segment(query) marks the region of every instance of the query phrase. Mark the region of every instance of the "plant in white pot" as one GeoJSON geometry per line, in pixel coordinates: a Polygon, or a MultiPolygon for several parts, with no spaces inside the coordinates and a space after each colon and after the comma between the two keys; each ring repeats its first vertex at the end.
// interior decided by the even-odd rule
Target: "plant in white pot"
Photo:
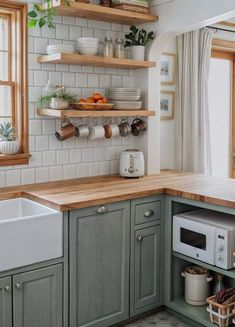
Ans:
{"type": "Polygon", "coordinates": [[[69,93],[62,89],[62,90],[57,91],[53,92],[41,97],[38,99],[38,103],[41,105],[49,103],[51,108],[54,109],[61,110],[68,109],[70,104],[71,103],[75,102],[77,99],[78,98],[74,95],[70,93],[69,93]]]}
{"type": "Polygon", "coordinates": [[[125,47],[130,47],[131,49],[131,59],[138,60],[144,60],[145,58],[145,48],[150,41],[154,39],[155,35],[156,34],[152,31],[148,33],[147,31],[143,29],[139,30],[136,26],[132,25],[130,28],[130,32],[129,33],[125,35],[125,47]]]}
{"type": "Polygon", "coordinates": [[[16,128],[12,127],[11,123],[7,122],[7,123],[0,124],[0,153],[7,155],[12,155],[18,153],[20,146],[18,141],[16,140],[15,129],[16,128]]]}

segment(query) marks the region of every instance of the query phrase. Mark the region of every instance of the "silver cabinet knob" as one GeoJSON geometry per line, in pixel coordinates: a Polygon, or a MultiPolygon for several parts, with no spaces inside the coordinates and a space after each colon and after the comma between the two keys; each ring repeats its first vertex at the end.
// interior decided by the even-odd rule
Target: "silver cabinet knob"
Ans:
{"type": "Polygon", "coordinates": [[[137,241],[140,242],[144,241],[143,240],[143,236],[139,235],[137,237],[137,241]]]}
{"type": "Polygon", "coordinates": [[[100,214],[107,213],[108,212],[108,208],[106,206],[102,206],[100,207],[95,211],[100,214]]]}
{"type": "Polygon", "coordinates": [[[152,210],[147,210],[144,214],[144,216],[148,218],[148,217],[152,217],[154,215],[154,211],[152,210]]]}
{"type": "Polygon", "coordinates": [[[20,289],[21,288],[21,284],[20,283],[16,283],[15,286],[16,289],[20,289]]]}
{"type": "Polygon", "coordinates": [[[10,290],[10,286],[8,285],[7,284],[4,288],[6,292],[9,292],[10,290]]]}

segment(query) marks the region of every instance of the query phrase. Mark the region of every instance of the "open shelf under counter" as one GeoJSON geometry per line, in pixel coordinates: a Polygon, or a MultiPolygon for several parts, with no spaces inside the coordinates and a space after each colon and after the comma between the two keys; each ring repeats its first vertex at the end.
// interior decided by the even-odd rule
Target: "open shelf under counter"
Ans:
{"type": "MultiPolygon", "coordinates": [[[[70,16],[84,18],[93,20],[104,21],[113,23],[117,23],[129,25],[133,25],[154,22],[158,20],[158,17],[154,15],[142,13],[131,11],[117,9],[88,3],[78,2],[73,2],[68,6],[61,4],[62,0],[53,0],[52,7],[56,8],[59,15],[64,16],[70,16]]],[[[42,8],[46,9],[47,5],[43,5],[42,8]]]]}
{"type": "Polygon", "coordinates": [[[211,323],[209,314],[206,309],[207,309],[207,305],[201,306],[195,306],[187,304],[182,296],[177,298],[169,302],[167,305],[169,308],[175,311],[179,314],[181,314],[191,319],[199,325],[208,326],[208,327],[215,326],[211,323]]]}
{"type": "Polygon", "coordinates": [[[85,110],[70,110],[68,109],[64,110],[46,109],[37,109],[37,114],[41,116],[43,116],[59,118],[63,119],[64,118],[88,118],[109,117],[144,117],[155,116],[155,111],[141,110],[133,110],[129,111],[121,110],[103,110],[99,111],[85,110]]]}
{"type": "Polygon", "coordinates": [[[47,55],[43,55],[38,57],[38,62],[41,64],[45,63],[50,64],[70,64],[102,67],[111,68],[134,69],[138,69],[154,67],[156,66],[156,62],[147,61],[143,61],[127,59],[113,58],[109,58],[98,56],[86,55],[82,55],[75,53],[56,53],[58,54],[47,55]]]}
{"type": "Polygon", "coordinates": [[[216,266],[208,264],[199,260],[195,259],[173,251],[173,256],[178,258],[189,262],[203,267],[207,269],[215,272],[220,273],[225,276],[232,278],[235,278],[235,269],[225,270],[216,266]]]}

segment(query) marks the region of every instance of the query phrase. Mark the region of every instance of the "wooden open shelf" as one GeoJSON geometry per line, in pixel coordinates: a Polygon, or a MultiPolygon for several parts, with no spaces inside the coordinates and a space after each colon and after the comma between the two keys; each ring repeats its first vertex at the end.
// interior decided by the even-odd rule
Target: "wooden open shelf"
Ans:
{"type": "Polygon", "coordinates": [[[142,110],[133,110],[129,111],[119,110],[97,111],[87,110],[64,110],[44,109],[37,109],[37,114],[41,116],[53,117],[58,118],[88,118],[109,117],[142,117],[155,116],[155,112],[154,111],[142,110]]]}
{"type": "MultiPolygon", "coordinates": [[[[72,2],[70,6],[65,6],[61,5],[61,0],[53,0],[53,7],[56,7],[59,15],[68,16],[78,17],[83,18],[94,20],[131,25],[141,24],[146,23],[158,21],[158,17],[153,15],[122,10],[113,8],[105,7],[88,3],[76,2],[72,2]]],[[[46,9],[46,4],[42,6],[46,9]]]]}
{"type": "Polygon", "coordinates": [[[155,62],[144,61],[125,59],[113,58],[109,58],[96,56],[67,53],[58,53],[58,54],[38,56],[38,63],[65,64],[73,64],[89,66],[93,66],[111,68],[115,68],[136,69],[147,68],[156,66],[155,62]]]}

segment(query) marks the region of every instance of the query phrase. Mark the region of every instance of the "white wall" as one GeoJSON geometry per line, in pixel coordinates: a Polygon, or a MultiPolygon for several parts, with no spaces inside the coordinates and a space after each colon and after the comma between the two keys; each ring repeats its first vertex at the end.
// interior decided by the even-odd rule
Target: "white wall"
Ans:
{"type": "Polygon", "coordinates": [[[214,176],[225,177],[229,177],[230,162],[229,164],[230,156],[230,135],[231,113],[231,72],[232,66],[231,61],[211,58],[211,64],[209,82],[209,105],[210,111],[212,151],[212,173],[214,176]]]}
{"type": "MultiPolygon", "coordinates": [[[[161,169],[176,169],[175,150],[176,141],[175,138],[175,118],[171,120],[161,120],[160,125],[161,132],[160,137],[160,161],[161,169]]],[[[166,52],[176,54],[176,38],[173,38],[167,42],[164,47],[163,52],[166,52]]],[[[168,91],[166,90],[172,91],[176,91],[176,85],[161,85],[161,90],[168,91]]]]}

